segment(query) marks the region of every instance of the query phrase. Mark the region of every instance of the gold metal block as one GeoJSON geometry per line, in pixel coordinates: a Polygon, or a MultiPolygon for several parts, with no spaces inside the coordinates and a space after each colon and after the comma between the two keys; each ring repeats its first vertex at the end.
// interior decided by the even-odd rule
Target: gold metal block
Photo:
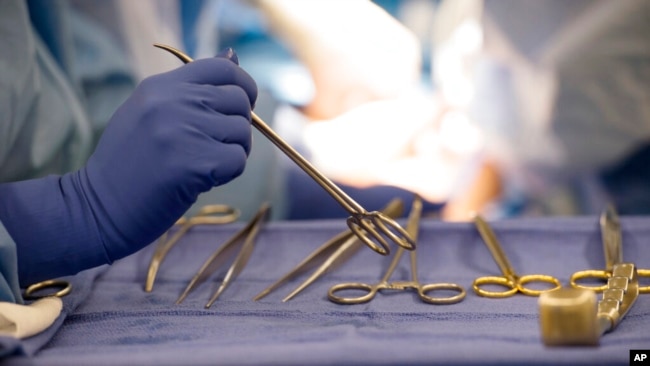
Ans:
{"type": "Polygon", "coordinates": [[[569,345],[598,345],[600,334],[597,318],[597,305],[596,292],[589,290],[563,287],[559,289],[541,294],[539,298],[540,322],[543,343],[548,346],[569,345]]]}

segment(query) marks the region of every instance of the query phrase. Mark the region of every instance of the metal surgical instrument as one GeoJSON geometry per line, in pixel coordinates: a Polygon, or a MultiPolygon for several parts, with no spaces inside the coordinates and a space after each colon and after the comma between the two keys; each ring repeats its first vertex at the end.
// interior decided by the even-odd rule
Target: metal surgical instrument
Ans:
{"type": "Polygon", "coordinates": [[[214,293],[205,306],[205,308],[209,308],[218,298],[227,287],[241,272],[247,263],[254,248],[254,241],[258,234],[262,224],[268,216],[270,207],[268,203],[264,203],[253,218],[248,223],[248,224],[236,233],[225,243],[212,254],[204,263],[185,289],[176,302],[176,304],[180,304],[190,292],[208,278],[230,255],[241,242],[239,250],[236,256],[215,293],[214,293]]]}
{"type": "Polygon", "coordinates": [[[561,284],[559,280],[553,276],[540,274],[534,274],[521,276],[517,275],[505,254],[493,231],[487,223],[481,216],[475,214],[474,221],[476,226],[481,236],[491,253],[495,261],[502,272],[502,276],[485,276],[475,279],[473,283],[473,289],[478,295],[490,298],[501,298],[513,296],[515,293],[520,292],[525,295],[534,296],[538,296],[542,293],[560,288],[561,284]],[[550,288],[541,290],[532,289],[525,286],[527,283],[540,282],[554,285],[550,288]],[[485,285],[496,285],[506,287],[507,291],[489,291],[480,287],[485,285]]]}
{"type": "MultiPolygon", "coordinates": [[[[361,242],[350,230],[345,230],[323,244],[309,255],[293,269],[253,298],[254,301],[258,301],[286,282],[291,278],[308,270],[314,267],[317,263],[322,262],[320,266],[304,281],[294,290],[281,301],[287,302],[299,293],[333,267],[341,264],[348,259],[360,248],[361,242]]],[[[401,216],[404,208],[402,200],[396,197],[381,211],[386,215],[392,218],[401,216]]]]}
{"type": "MultiPolygon", "coordinates": [[[[607,284],[601,285],[590,285],[584,284],[585,280],[606,280],[612,276],[614,266],[623,262],[622,237],[620,222],[616,209],[612,205],[608,205],[602,213],[600,217],[600,221],[601,233],[605,259],[605,269],[599,270],[592,269],[575,272],[570,279],[571,286],[575,288],[590,289],[597,292],[602,292],[607,288],[607,284]],[[578,282],[583,280],[583,284],[578,282]]],[[[650,269],[637,269],[638,277],[650,277],[650,269]]],[[[650,286],[639,287],[639,293],[650,293],[650,286]]]]}
{"type": "Polygon", "coordinates": [[[31,285],[26,288],[23,295],[24,299],[29,300],[34,300],[47,297],[53,296],[58,297],[62,297],[67,295],[72,291],[72,286],[70,282],[63,280],[46,280],[31,285]],[[53,289],[61,289],[51,293],[39,294],[39,292],[45,289],[53,289]]]}
{"type": "Polygon", "coordinates": [[[621,322],[638,297],[639,291],[637,271],[633,263],[618,263],[613,265],[604,290],[601,298],[596,307],[596,293],[590,289],[566,287],[542,294],[539,299],[539,313],[541,333],[544,344],[551,346],[584,345],[597,345],[601,336],[607,332],[613,331],[617,325],[621,322]]]}
{"type": "MultiPolygon", "coordinates": [[[[408,234],[396,221],[377,211],[368,212],[364,208],[345,193],[342,189],[321,173],[310,163],[270,128],[264,121],[251,111],[252,125],[256,128],[274,144],[336,200],[351,216],[347,220],[347,224],[353,233],[358,236],[360,240],[376,252],[383,255],[389,254],[390,250],[386,237],[399,246],[410,250],[414,249],[415,245],[414,241],[408,234]]],[[[193,62],[192,58],[175,48],[166,45],[156,44],[154,46],[168,51],[185,63],[193,62]]]]}
{"type": "MultiPolygon", "coordinates": [[[[405,249],[400,246],[397,250],[387,270],[379,282],[373,285],[355,282],[338,284],[331,287],[328,293],[328,298],[333,302],[340,304],[355,304],[364,303],[372,300],[380,290],[400,290],[415,289],[420,299],[426,303],[435,304],[452,304],[463,300],[466,294],[464,288],[456,284],[450,283],[441,283],[421,284],[417,276],[417,250],[410,251],[410,259],[411,281],[400,281],[388,282],[391,276],[395,270],[403,254],[405,249]],[[430,296],[427,294],[440,290],[450,290],[459,293],[448,297],[436,297],[430,296]],[[344,297],[336,295],[337,292],[351,291],[349,290],[356,290],[365,292],[365,294],[357,297],[344,297]]],[[[422,202],[420,197],[416,196],[413,202],[412,207],[407,224],[407,229],[410,235],[416,240],[419,228],[422,208],[422,202]]]]}
{"type": "Polygon", "coordinates": [[[177,242],[193,227],[197,225],[216,224],[222,224],[231,223],[237,220],[240,214],[238,210],[226,205],[206,205],[194,216],[189,219],[181,218],[175,223],[180,226],[179,230],[167,241],[168,233],[166,233],[159,239],[159,243],[151,259],[145,284],[145,291],[150,292],[152,291],[156,276],[162,262],[168,253],[177,242]]]}

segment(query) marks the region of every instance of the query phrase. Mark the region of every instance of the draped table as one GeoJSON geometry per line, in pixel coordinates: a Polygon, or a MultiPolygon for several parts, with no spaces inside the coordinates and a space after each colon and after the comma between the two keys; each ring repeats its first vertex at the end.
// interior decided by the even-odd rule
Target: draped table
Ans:
{"type": "MultiPolygon", "coordinates": [[[[334,284],[351,281],[374,283],[382,276],[391,258],[381,256],[364,247],[343,265],[328,273],[290,301],[280,301],[308,275],[298,276],[260,301],[251,301],[255,295],[286,273],[322,243],[346,228],[344,220],[271,221],[262,228],[247,266],[210,309],[203,308],[225,272],[225,267],[191,293],[182,304],[176,306],[175,301],[206,258],[244,224],[194,227],[170,252],[161,266],[153,291],[146,294],[143,286],[154,244],[109,266],[93,269],[68,278],[74,285],[73,293],[64,298],[64,311],[54,325],[44,333],[21,341],[2,339],[3,348],[14,347],[19,355],[3,359],[2,365],[252,365],[267,364],[290,365],[346,364],[365,365],[411,364],[442,365],[543,365],[628,365],[630,349],[650,349],[650,295],[642,295],[615,331],[604,335],[598,347],[546,347],[541,343],[537,298],[519,294],[509,298],[489,299],[477,296],[471,288],[472,281],[479,276],[501,273],[472,223],[447,223],[432,219],[422,219],[417,253],[420,282],[455,282],[467,289],[467,296],[462,302],[451,305],[424,304],[413,291],[383,291],[367,304],[339,305],[327,300],[327,290],[334,284]]],[[[578,270],[605,267],[598,217],[525,218],[496,221],[491,224],[513,266],[519,274],[543,273],[557,277],[566,285],[571,274],[578,270]]],[[[639,268],[650,268],[650,217],[622,217],[624,261],[633,261],[639,268]]],[[[409,260],[405,254],[391,280],[410,280],[409,260]]]]}

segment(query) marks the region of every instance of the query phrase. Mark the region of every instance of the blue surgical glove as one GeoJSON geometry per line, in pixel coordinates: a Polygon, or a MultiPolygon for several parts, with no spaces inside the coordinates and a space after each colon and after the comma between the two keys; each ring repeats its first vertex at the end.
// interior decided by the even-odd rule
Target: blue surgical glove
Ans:
{"type": "Polygon", "coordinates": [[[237,65],[236,55],[230,50],[216,58],[198,60],[172,71],[145,79],[112,117],[95,150],[85,166],[78,171],[63,175],[0,185],[0,219],[17,245],[20,283],[24,285],[45,279],[74,274],[82,270],[114,261],[135,252],[153,241],[172,225],[196,201],[198,194],[228,182],[243,172],[251,143],[251,110],[257,96],[257,88],[253,79],[237,65]]]}

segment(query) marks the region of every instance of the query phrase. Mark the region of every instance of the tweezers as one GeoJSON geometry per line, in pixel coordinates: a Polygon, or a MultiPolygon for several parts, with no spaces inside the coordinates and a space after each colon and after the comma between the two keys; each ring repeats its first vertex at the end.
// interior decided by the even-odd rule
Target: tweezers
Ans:
{"type": "Polygon", "coordinates": [[[233,280],[241,273],[248,261],[254,248],[254,241],[258,234],[262,224],[268,216],[270,206],[268,203],[264,203],[253,218],[249,221],[247,225],[230,238],[207,259],[185,289],[176,302],[176,304],[180,304],[192,290],[202,283],[224,263],[230,257],[232,257],[231,253],[240,245],[239,251],[224,277],[221,283],[204,308],[210,308],[212,305],[233,280]]]}
{"type": "Polygon", "coordinates": [[[197,214],[189,219],[181,218],[177,221],[175,225],[181,225],[178,230],[168,241],[169,230],[159,238],[157,246],[150,263],[145,284],[145,291],[150,292],[152,291],[156,276],[161,264],[170,250],[193,226],[209,224],[224,224],[231,223],[237,220],[240,214],[238,210],[231,207],[232,206],[215,204],[213,205],[207,205],[201,208],[197,214]]]}
{"type": "MultiPolygon", "coordinates": [[[[278,280],[255,296],[252,300],[257,301],[263,298],[290,279],[305,272],[314,267],[320,262],[323,262],[313,273],[294,290],[281,301],[286,302],[290,300],[302,291],[320,277],[336,266],[341,265],[355,254],[358,249],[362,247],[362,241],[350,230],[345,230],[323,244],[309,255],[293,269],[278,280]]],[[[381,212],[389,217],[394,218],[401,216],[404,209],[404,205],[401,199],[395,197],[381,212]]]]}

